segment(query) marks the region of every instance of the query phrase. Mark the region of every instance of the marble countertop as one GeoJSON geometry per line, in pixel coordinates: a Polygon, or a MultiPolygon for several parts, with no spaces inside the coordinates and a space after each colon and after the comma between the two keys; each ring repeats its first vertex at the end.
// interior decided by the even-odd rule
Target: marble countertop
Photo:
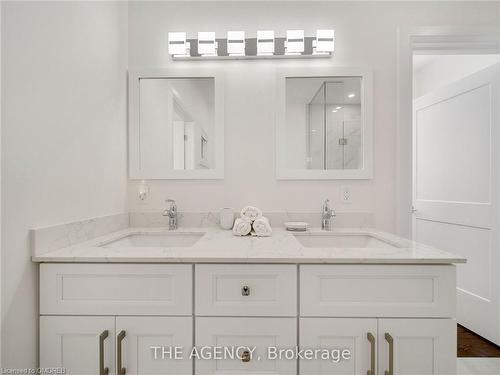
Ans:
{"type": "Polygon", "coordinates": [[[282,228],[273,228],[273,235],[269,237],[259,237],[251,236],[241,237],[233,236],[232,232],[215,228],[196,228],[180,228],[174,233],[201,233],[202,237],[191,247],[152,247],[108,246],[109,243],[131,235],[166,234],[173,233],[164,228],[127,228],[84,242],[31,257],[34,262],[148,263],[286,263],[297,264],[301,263],[316,264],[440,264],[465,263],[466,258],[404,239],[391,234],[371,229],[352,229],[344,228],[326,232],[319,229],[311,229],[306,234],[323,236],[331,234],[344,234],[367,235],[388,243],[388,246],[359,248],[345,247],[328,248],[306,247],[301,244],[292,233],[282,228]]]}

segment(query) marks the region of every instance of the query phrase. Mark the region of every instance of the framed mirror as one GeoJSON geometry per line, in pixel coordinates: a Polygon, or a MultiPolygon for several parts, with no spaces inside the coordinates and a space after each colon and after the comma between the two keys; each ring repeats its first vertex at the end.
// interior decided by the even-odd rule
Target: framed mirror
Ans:
{"type": "Polygon", "coordinates": [[[129,78],[129,174],[131,179],[222,179],[224,175],[224,109],[223,76],[219,71],[163,70],[131,71],[129,78]]]}
{"type": "Polygon", "coordinates": [[[372,76],[369,71],[360,69],[316,69],[279,71],[277,82],[276,157],[277,179],[372,179],[372,76]]]}

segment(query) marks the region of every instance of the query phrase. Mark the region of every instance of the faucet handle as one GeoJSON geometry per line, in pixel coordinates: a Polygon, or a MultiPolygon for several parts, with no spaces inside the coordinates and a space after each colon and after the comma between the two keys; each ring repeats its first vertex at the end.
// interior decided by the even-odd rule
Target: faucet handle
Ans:
{"type": "Polygon", "coordinates": [[[165,210],[163,214],[165,216],[169,216],[178,214],[177,213],[177,208],[175,200],[171,199],[166,199],[165,201],[166,203],[170,203],[170,207],[165,210]]]}
{"type": "Polygon", "coordinates": [[[325,211],[325,212],[329,210],[330,209],[329,206],[330,201],[329,199],[325,199],[324,203],[323,204],[323,211],[325,211]]]}

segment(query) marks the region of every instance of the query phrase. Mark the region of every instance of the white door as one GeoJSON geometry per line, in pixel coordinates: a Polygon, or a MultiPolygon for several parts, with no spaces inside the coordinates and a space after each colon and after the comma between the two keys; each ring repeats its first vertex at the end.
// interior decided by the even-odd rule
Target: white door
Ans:
{"type": "Polygon", "coordinates": [[[456,321],[452,319],[380,319],[378,323],[378,374],[385,374],[388,370],[390,375],[456,375],[456,321]]]}
{"type": "Polygon", "coordinates": [[[293,318],[259,318],[201,317],[196,319],[196,346],[199,348],[203,347],[242,348],[238,350],[239,358],[231,358],[231,352],[218,359],[197,359],[195,363],[195,375],[295,375],[297,370],[297,361],[294,356],[292,359],[280,358],[275,358],[273,353],[268,354],[268,348],[287,349],[294,349],[297,344],[297,320],[293,318]],[[242,355],[245,350],[249,350],[247,355],[242,355]]]}
{"type": "Polygon", "coordinates": [[[116,325],[117,343],[117,358],[128,375],[151,375],[155,374],[170,375],[192,375],[192,362],[189,356],[193,342],[192,317],[116,317],[116,325]],[[177,359],[175,354],[176,347],[180,349],[177,353],[177,359]]]}
{"type": "Polygon", "coordinates": [[[428,244],[466,257],[468,261],[466,265],[459,265],[457,269],[457,314],[458,322],[490,340],[500,345],[500,244],[499,240],[500,150],[500,63],[432,92],[414,101],[413,140],[413,205],[415,209],[414,217],[413,236],[416,241],[428,244]]]}
{"type": "Polygon", "coordinates": [[[301,359],[299,363],[301,375],[329,375],[333,374],[344,375],[376,375],[376,353],[377,319],[321,318],[300,318],[299,340],[301,349],[327,349],[334,354],[331,359],[314,358],[314,360],[306,359],[301,359]],[[342,350],[349,350],[350,358],[342,354],[342,350]]]}
{"type": "Polygon", "coordinates": [[[44,368],[57,367],[65,368],[67,374],[76,375],[105,374],[107,367],[109,375],[114,374],[115,346],[115,317],[79,316],[40,316],[40,367],[44,368]]]}

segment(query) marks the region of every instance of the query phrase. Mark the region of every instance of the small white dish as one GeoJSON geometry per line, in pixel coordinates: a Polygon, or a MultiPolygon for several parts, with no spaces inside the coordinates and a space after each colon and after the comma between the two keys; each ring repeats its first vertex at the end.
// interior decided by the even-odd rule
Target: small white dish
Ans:
{"type": "Polygon", "coordinates": [[[307,231],[309,224],[310,223],[304,222],[285,222],[284,225],[287,231],[307,231]]]}

